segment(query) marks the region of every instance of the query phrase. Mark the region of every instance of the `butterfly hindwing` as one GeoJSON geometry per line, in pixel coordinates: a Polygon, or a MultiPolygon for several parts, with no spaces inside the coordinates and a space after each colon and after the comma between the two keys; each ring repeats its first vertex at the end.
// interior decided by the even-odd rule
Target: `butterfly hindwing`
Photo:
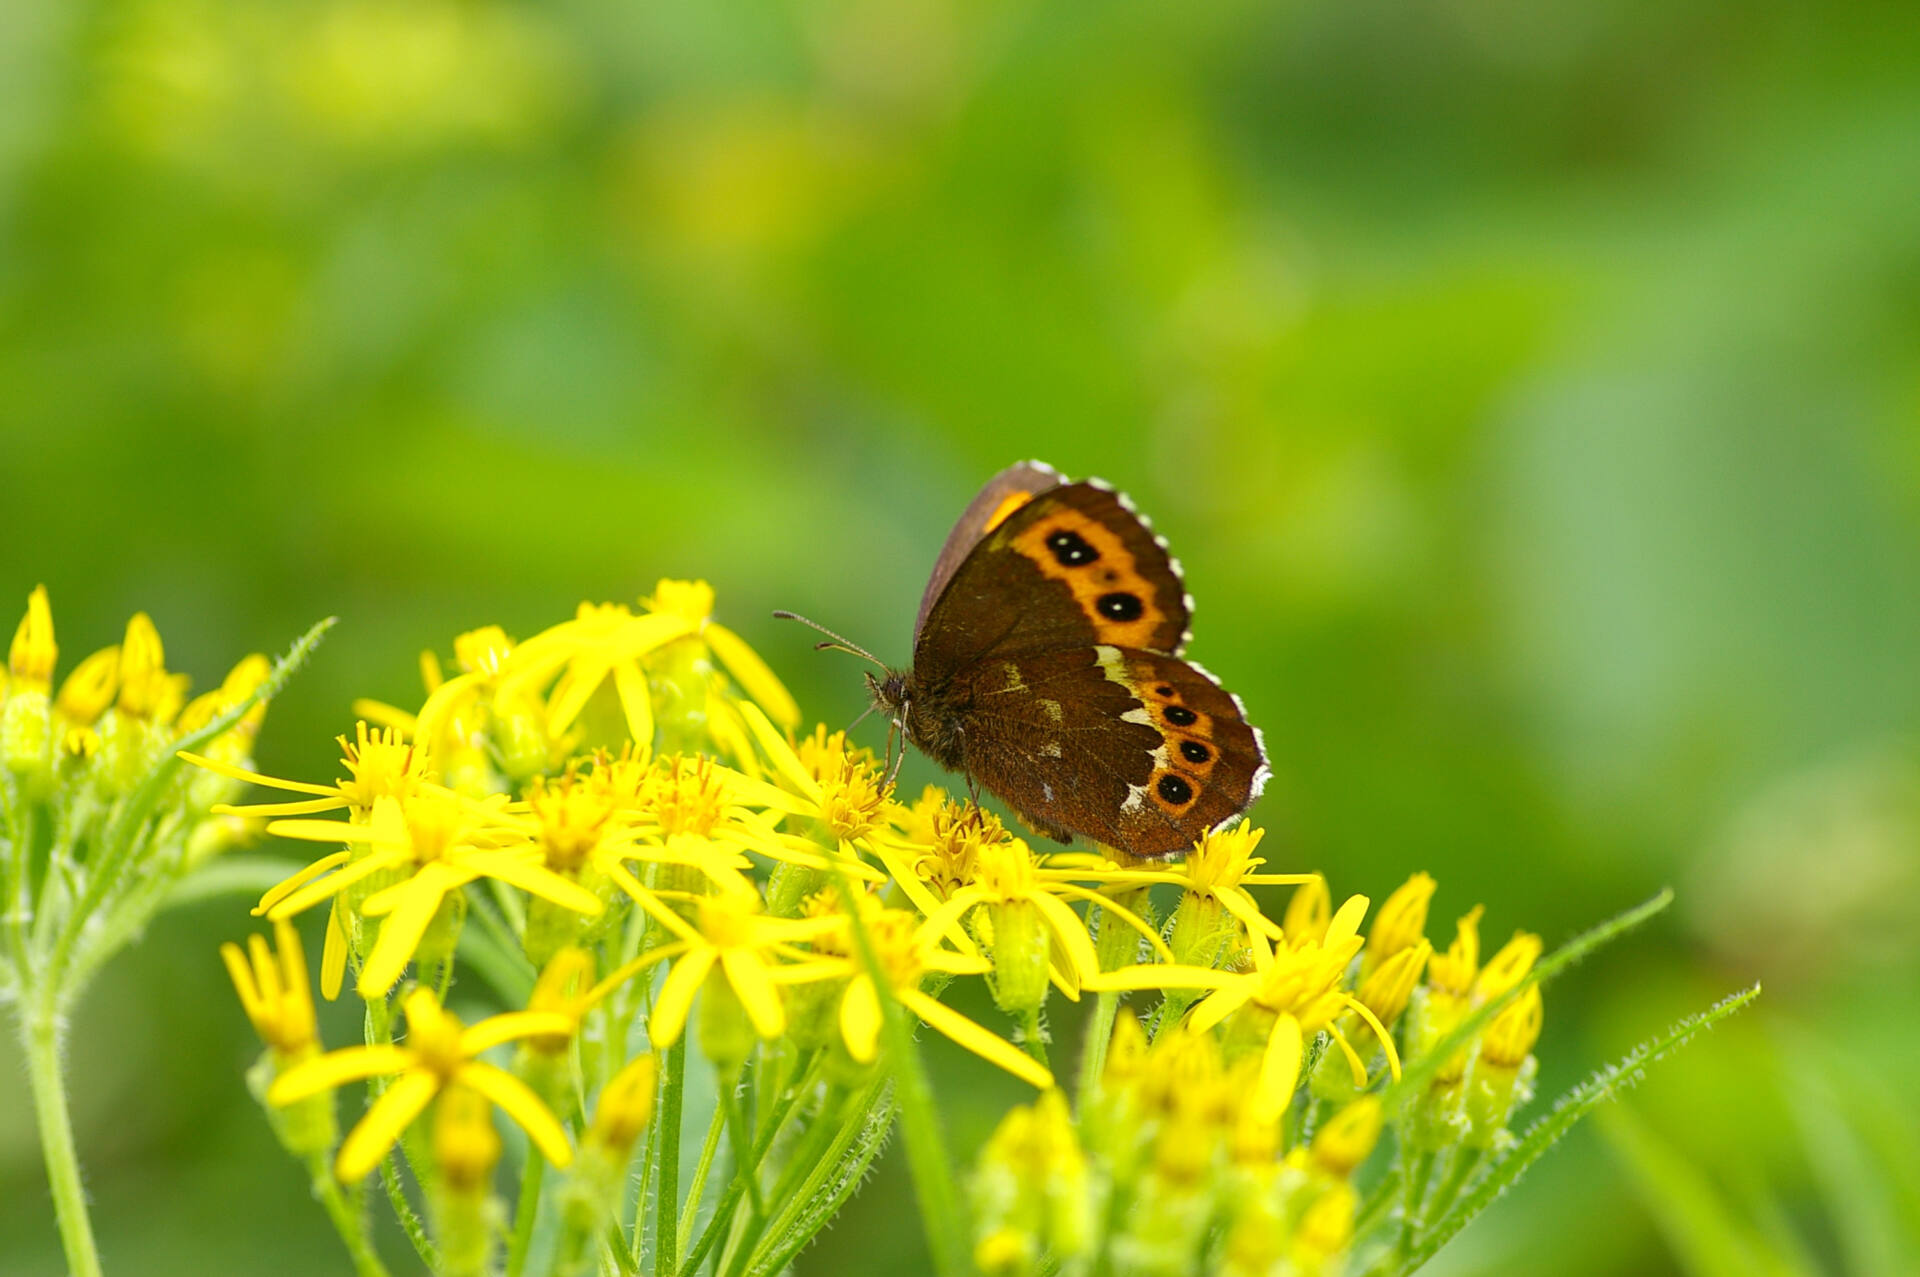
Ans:
{"type": "Polygon", "coordinates": [[[979,662],[956,678],[955,693],[972,706],[965,718],[966,769],[1047,833],[1080,832],[1141,857],[1174,855],[1244,809],[1257,794],[1266,770],[1257,732],[1247,724],[1236,700],[1196,667],[1170,655],[1103,644],[979,662]]]}

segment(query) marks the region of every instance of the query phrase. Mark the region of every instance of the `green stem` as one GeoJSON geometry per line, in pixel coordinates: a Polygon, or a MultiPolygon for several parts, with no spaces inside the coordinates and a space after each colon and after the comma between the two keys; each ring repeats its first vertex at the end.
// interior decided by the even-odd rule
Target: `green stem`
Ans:
{"type": "Polygon", "coordinates": [[[686,1204],[679,1217],[679,1233],[682,1237],[691,1236],[697,1215],[698,1206],[704,1195],[706,1181],[718,1151],[719,1144],[727,1124],[727,1111],[724,1105],[716,1104],[694,1173],[688,1187],[686,1204]]]}
{"type": "Polygon", "coordinates": [[[1439,1187],[1425,1205],[1418,1224],[1418,1232],[1423,1237],[1437,1221],[1445,1216],[1481,1163],[1485,1149],[1462,1147],[1451,1151],[1449,1165],[1439,1187]]]}
{"type": "MultiPolygon", "coordinates": [[[[823,1056],[815,1051],[798,1085],[790,1089],[775,1105],[762,1126],[747,1163],[755,1176],[794,1107],[813,1087],[823,1056]]],[[[820,1149],[834,1134],[833,1124],[826,1117],[833,1107],[831,1094],[800,1148],[793,1152],[770,1197],[776,1203],[787,1202],[799,1169],[810,1168],[818,1160],[820,1149]],[[814,1138],[824,1130],[824,1140],[814,1138]]],[[[730,1224],[733,1214],[744,1192],[742,1181],[737,1175],[724,1191],[711,1217],[683,1263],[682,1272],[691,1276],[730,1224]]],[[[757,1231],[765,1226],[761,1218],[732,1244],[742,1254],[753,1246],[757,1231]]]]}
{"type": "Polygon", "coordinates": [[[359,1277],[389,1277],[388,1271],[375,1253],[366,1230],[364,1213],[348,1201],[339,1183],[331,1172],[324,1154],[316,1153],[309,1157],[308,1164],[313,1194],[321,1202],[348,1252],[359,1277]]]}
{"type": "Polygon", "coordinates": [[[1046,1050],[1046,1035],[1042,1020],[1041,1008],[1037,1005],[1025,1009],[1022,1015],[1022,1044],[1027,1054],[1044,1068],[1051,1069],[1046,1050]]]}
{"type": "Polygon", "coordinates": [[[928,1080],[909,1027],[875,949],[858,902],[845,875],[835,865],[834,878],[850,923],[862,967],[875,988],[882,1016],[881,1037],[895,1085],[895,1097],[910,1169],[920,1204],[934,1267],[944,1277],[959,1277],[970,1270],[970,1253],[962,1207],[928,1080]]]}
{"type": "Polygon", "coordinates": [[[765,1219],[766,1208],[758,1175],[757,1163],[751,1155],[752,1140],[740,1100],[737,1083],[723,1077],[720,1084],[722,1106],[726,1114],[726,1124],[734,1161],[736,1182],[744,1182],[754,1221],[765,1219]]]}
{"type": "Polygon", "coordinates": [[[1417,1154],[1405,1183],[1401,1225],[1395,1254],[1403,1257],[1411,1251],[1423,1212],[1423,1208],[1431,1183],[1437,1155],[1434,1151],[1422,1151],[1417,1154]]]}
{"type": "Polygon", "coordinates": [[[1098,994],[1086,1031],[1082,1052],[1081,1066],[1075,1100],[1082,1109],[1099,1084],[1103,1074],[1119,1002],[1119,994],[1112,992],[1103,992],[1098,994]]]}
{"type": "Polygon", "coordinates": [[[383,1187],[403,1231],[421,1260],[431,1272],[438,1272],[440,1265],[438,1250],[428,1235],[426,1227],[406,1197],[396,1166],[397,1155],[390,1152],[381,1162],[380,1171],[383,1187]]]}
{"type": "Polygon", "coordinates": [[[677,1269],[679,1190],[679,1155],[685,1074],[686,1040],[683,1033],[667,1051],[659,1118],[661,1136],[658,1164],[659,1186],[656,1198],[656,1273],[671,1273],[677,1269]]]}
{"type": "Polygon", "coordinates": [[[63,1246],[72,1277],[100,1277],[101,1267],[88,1213],[66,1097],[61,1058],[64,1034],[60,1013],[51,996],[46,996],[26,1019],[21,1036],[26,1057],[43,1152],[63,1246]]]}
{"type": "Polygon", "coordinates": [[[509,1247],[505,1277],[520,1277],[524,1270],[538,1213],[546,1161],[537,1148],[529,1145],[523,1164],[513,1232],[509,1247]]]}

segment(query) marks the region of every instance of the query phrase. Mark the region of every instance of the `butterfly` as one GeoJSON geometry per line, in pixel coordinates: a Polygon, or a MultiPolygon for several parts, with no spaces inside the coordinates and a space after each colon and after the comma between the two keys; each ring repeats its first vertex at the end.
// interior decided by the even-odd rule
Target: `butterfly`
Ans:
{"type": "Polygon", "coordinates": [[[1124,496],[1099,480],[1068,481],[1043,463],[1028,461],[996,474],[965,509],[937,559],[915,622],[912,668],[895,670],[841,639],[834,643],[880,664],[884,674],[866,676],[874,704],[922,753],[997,795],[1035,829],[1064,843],[1080,835],[1142,859],[1177,855],[1251,806],[1269,775],[1259,730],[1248,723],[1240,700],[1182,655],[1193,606],[1164,542],[1124,496]]]}

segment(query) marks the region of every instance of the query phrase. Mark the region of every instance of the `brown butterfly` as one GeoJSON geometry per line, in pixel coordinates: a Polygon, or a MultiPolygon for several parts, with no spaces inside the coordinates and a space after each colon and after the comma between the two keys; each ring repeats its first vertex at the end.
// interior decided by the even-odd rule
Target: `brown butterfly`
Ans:
{"type": "Polygon", "coordinates": [[[1173,856],[1245,810],[1258,796],[1268,774],[1260,733],[1246,721],[1242,703],[1199,667],[1181,658],[1192,608],[1175,560],[1126,498],[1098,480],[1069,482],[1040,462],[1024,462],[993,477],[964,511],[937,559],[916,620],[912,669],[867,676],[874,703],[927,756],[998,795],[1036,829],[1065,843],[1080,834],[1140,858],[1173,856]]]}

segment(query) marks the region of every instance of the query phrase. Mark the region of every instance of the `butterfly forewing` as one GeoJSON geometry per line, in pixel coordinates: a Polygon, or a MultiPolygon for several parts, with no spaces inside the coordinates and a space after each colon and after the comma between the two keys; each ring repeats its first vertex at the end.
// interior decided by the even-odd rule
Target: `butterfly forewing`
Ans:
{"type": "Polygon", "coordinates": [[[915,648],[915,672],[933,676],[985,659],[1101,643],[1167,653],[1177,652],[1185,639],[1189,612],[1184,589],[1167,551],[1117,492],[1091,483],[1059,485],[1026,501],[986,530],[929,609],[915,648]]]}

